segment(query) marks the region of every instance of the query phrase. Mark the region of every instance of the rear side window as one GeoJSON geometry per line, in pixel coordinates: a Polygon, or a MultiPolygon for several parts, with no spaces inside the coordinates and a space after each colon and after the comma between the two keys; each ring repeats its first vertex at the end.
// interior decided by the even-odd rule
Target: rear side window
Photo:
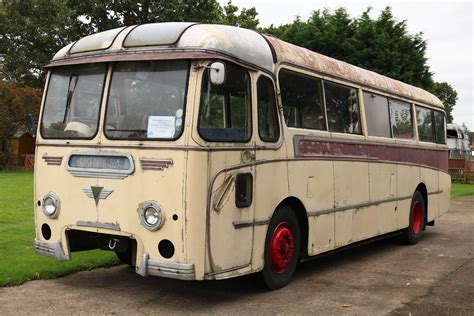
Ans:
{"type": "Polygon", "coordinates": [[[282,103],[285,119],[287,126],[292,127],[312,129],[321,130],[325,130],[325,122],[322,98],[322,81],[319,79],[285,70],[281,70],[279,76],[282,103]]]}
{"type": "Polygon", "coordinates": [[[388,98],[384,97],[368,92],[364,92],[363,94],[365,110],[365,114],[367,123],[368,135],[373,136],[387,137],[390,138],[391,134],[388,103],[388,98]]]}
{"type": "Polygon", "coordinates": [[[394,138],[407,139],[414,139],[413,128],[411,108],[410,104],[408,103],[396,100],[390,100],[390,114],[391,120],[392,134],[394,138]]]}
{"type": "Polygon", "coordinates": [[[334,132],[357,134],[361,134],[359,120],[359,110],[357,93],[356,89],[334,83],[324,82],[324,87],[326,106],[328,125],[329,131],[334,132]]]}
{"type": "Polygon", "coordinates": [[[204,73],[202,84],[198,129],[202,138],[209,141],[225,141],[246,142],[250,140],[251,134],[250,97],[250,79],[247,71],[243,68],[230,63],[226,63],[226,78],[225,82],[219,85],[215,85],[210,82],[208,68],[204,73]]]}
{"type": "Polygon", "coordinates": [[[435,137],[436,143],[445,144],[446,142],[446,122],[444,113],[438,111],[434,111],[434,115],[435,133],[435,137]]]}
{"type": "Polygon", "coordinates": [[[434,132],[433,115],[433,111],[429,109],[418,106],[416,106],[416,112],[418,132],[419,140],[426,142],[434,142],[435,138],[434,132]]]}
{"type": "Polygon", "coordinates": [[[278,140],[279,136],[279,128],[277,112],[277,108],[275,100],[275,94],[274,87],[272,82],[269,78],[264,76],[260,76],[257,82],[258,114],[258,123],[259,135],[262,140],[268,142],[274,142],[278,140]]]}

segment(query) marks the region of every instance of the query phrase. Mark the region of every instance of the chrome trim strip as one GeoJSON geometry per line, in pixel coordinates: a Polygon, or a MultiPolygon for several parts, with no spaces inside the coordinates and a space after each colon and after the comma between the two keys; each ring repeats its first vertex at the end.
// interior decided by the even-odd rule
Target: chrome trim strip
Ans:
{"type": "Polygon", "coordinates": [[[134,173],[135,167],[134,162],[132,157],[129,153],[125,153],[104,151],[75,151],[70,153],[67,157],[66,162],[66,170],[67,170],[76,177],[106,178],[109,179],[123,179],[134,173]],[[88,168],[70,167],[69,163],[71,156],[75,156],[81,156],[79,155],[87,156],[108,156],[123,157],[128,159],[130,163],[130,168],[126,170],[108,169],[88,168]]]}
{"type": "Polygon", "coordinates": [[[248,267],[250,267],[250,264],[245,264],[243,265],[238,266],[230,268],[229,268],[214,272],[205,273],[205,276],[209,277],[212,276],[219,274],[220,274],[237,270],[248,267]]]}
{"type": "Polygon", "coordinates": [[[41,241],[35,238],[34,243],[34,247],[37,254],[46,256],[54,258],[58,261],[65,261],[70,260],[69,257],[65,255],[62,249],[61,242],[58,240],[53,242],[49,242],[41,241]]]}
{"type": "Polygon", "coordinates": [[[410,199],[413,197],[411,196],[402,196],[404,197],[392,198],[388,198],[386,199],[367,202],[362,203],[343,206],[338,207],[319,210],[311,211],[307,213],[308,217],[312,216],[316,216],[328,214],[347,210],[364,208],[376,205],[392,202],[410,199]]]}
{"type": "Polygon", "coordinates": [[[170,278],[186,280],[195,280],[195,269],[193,263],[184,263],[164,262],[152,259],[149,259],[148,253],[144,253],[142,257],[142,264],[136,271],[139,275],[146,276],[150,275],[170,278]]]}
{"type": "Polygon", "coordinates": [[[437,191],[429,192],[428,195],[433,195],[440,194],[444,192],[444,190],[439,190],[437,191]]]}
{"type": "Polygon", "coordinates": [[[142,256],[142,262],[140,266],[136,269],[136,273],[144,277],[148,276],[147,271],[147,266],[149,257],[148,253],[144,252],[142,256]]]}
{"type": "MultiPolygon", "coordinates": [[[[103,187],[98,197],[98,199],[106,199],[114,190],[103,187]]],[[[82,190],[86,195],[87,197],[92,198],[94,199],[94,195],[91,187],[83,187],[82,190]]]]}
{"type": "Polygon", "coordinates": [[[140,162],[142,170],[156,170],[161,171],[165,169],[166,168],[168,168],[174,164],[173,160],[171,158],[167,159],[156,159],[140,158],[140,162]]]}
{"type": "Polygon", "coordinates": [[[215,202],[213,204],[213,209],[217,212],[218,212],[222,209],[222,205],[221,204],[224,198],[225,197],[226,197],[230,187],[235,181],[235,176],[233,175],[227,179],[224,187],[219,193],[218,197],[217,197],[215,202]]]}
{"type": "Polygon", "coordinates": [[[108,229],[116,231],[121,231],[120,225],[117,223],[106,223],[87,221],[80,220],[76,222],[76,226],[91,227],[104,229],[108,229]]]}
{"type": "Polygon", "coordinates": [[[237,229],[245,228],[250,227],[259,226],[268,225],[270,221],[270,219],[264,219],[260,220],[250,220],[234,221],[233,224],[234,228],[237,229]]]}

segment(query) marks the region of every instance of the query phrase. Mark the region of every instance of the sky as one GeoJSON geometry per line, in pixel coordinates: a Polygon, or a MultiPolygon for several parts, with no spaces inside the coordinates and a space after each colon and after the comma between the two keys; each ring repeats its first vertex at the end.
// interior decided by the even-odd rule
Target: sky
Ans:
{"type": "MultiPolygon", "coordinates": [[[[232,3],[240,8],[256,7],[261,27],[291,23],[298,14],[304,20],[309,17],[312,11],[326,8],[333,10],[339,7],[345,7],[349,14],[354,17],[359,17],[368,7],[372,7],[371,16],[375,19],[386,6],[391,6],[394,17],[401,21],[407,20],[408,31],[412,34],[423,33],[423,38],[428,42],[426,55],[428,59],[428,64],[434,75],[434,80],[440,82],[448,82],[458,93],[458,100],[453,113],[455,123],[465,123],[471,131],[474,131],[474,86],[473,49],[474,25],[473,21],[474,9],[473,1],[463,0],[447,0],[439,1],[417,0],[351,0],[233,0],[232,3]]],[[[223,7],[228,0],[218,0],[223,7]]]]}

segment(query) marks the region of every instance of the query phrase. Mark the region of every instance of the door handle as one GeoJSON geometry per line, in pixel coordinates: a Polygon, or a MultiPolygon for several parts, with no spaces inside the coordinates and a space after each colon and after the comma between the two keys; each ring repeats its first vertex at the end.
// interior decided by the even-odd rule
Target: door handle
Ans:
{"type": "Polygon", "coordinates": [[[256,154],[249,150],[246,150],[241,153],[241,158],[242,162],[246,163],[251,161],[255,161],[256,159],[256,154]]]}

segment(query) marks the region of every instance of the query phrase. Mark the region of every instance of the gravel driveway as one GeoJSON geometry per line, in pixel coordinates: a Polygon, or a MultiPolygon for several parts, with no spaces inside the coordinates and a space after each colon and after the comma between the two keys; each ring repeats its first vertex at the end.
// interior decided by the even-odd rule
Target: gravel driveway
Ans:
{"type": "Polygon", "coordinates": [[[300,266],[291,284],[281,290],[270,292],[264,291],[255,286],[251,277],[246,277],[223,281],[189,282],[152,277],[142,278],[126,266],[120,266],[77,273],[60,279],[33,281],[17,287],[0,288],[0,314],[157,314],[197,313],[204,314],[342,314],[399,314],[403,315],[440,314],[474,314],[474,196],[457,199],[452,204],[452,210],[436,221],[436,226],[428,228],[423,239],[416,246],[406,246],[398,244],[392,240],[383,240],[320,258],[300,266]]]}

